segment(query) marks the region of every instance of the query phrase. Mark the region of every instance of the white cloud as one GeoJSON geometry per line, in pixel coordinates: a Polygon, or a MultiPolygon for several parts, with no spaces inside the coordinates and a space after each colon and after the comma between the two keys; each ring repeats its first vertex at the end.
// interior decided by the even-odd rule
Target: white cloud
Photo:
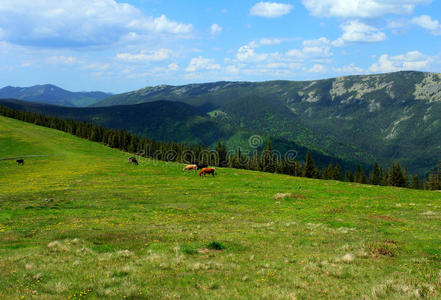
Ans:
{"type": "Polygon", "coordinates": [[[343,35],[339,38],[333,42],[333,46],[339,47],[345,45],[349,43],[367,43],[378,42],[386,40],[387,38],[386,34],[380,31],[376,28],[368,25],[357,20],[353,20],[349,22],[341,25],[343,31],[343,35]]]}
{"type": "Polygon", "coordinates": [[[146,62],[144,63],[163,61],[169,59],[173,56],[173,51],[169,49],[158,49],[160,50],[155,50],[144,53],[133,54],[129,53],[120,53],[116,55],[116,59],[120,61],[129,62],[146,62]]]}
{"type": "Polygon", "coordinates": [[[282,39],[276,38],[263,38],[259,40],[259,44],[262,45],[266,45],[264,46],[271,45],[278,45],[282,43],[283,41],[282,39]]]}
{"type": "Polygon", "coordinates": [[[180,68],[179,67],[176,63],[172,63],[168,65],[168,69],[171,71],[179,71],[180,68]]]}
{"type": "Polygon", "coordinates": [[[47,59],[47,60],[49,63],[59,65],[71,65],[76,63],[77,61],[77,59],[75,57],[71,56],[52,56],[47,59]]]}
{"type": "Polygon", "coordinates": [[[299,71],[314,73],[324,73],[328,71],[326,64],[330,62],[333,55],[331,51],[331,43],[326,37],[316,39],[303,41],[301,49],[291,49],[285,53],[273,52],[259,52],[258,49],[264,46],[277,45],[285,41],[284,39],[267,38],[253,41],[239,48],[234,58],[224,60],[228,65],[225,70],[226,73],[234,75],[240,74],[248,76],[264,76],[274,78],[291,78],[296,75],[299,71]]]}
{"type": "Polygon", "coordinates": [[[250,11],[250,14],[254,16],[259,16],[269,18],[275,18],[288,14],[293,9],[292,5],[282,3],[272,2],[259,2],[252,7],[250,11]]]}
{"type": "Polygon", "coordinates": [[[233,65],[228,66],[226,67],[226,71],[228,74],[232,74],[236,75],[240,73],[240,69],[237,67],[233,65]]]}
{"type": "Polygon", "coordinates": [[[414,17],[412,20],[412,23],[417,25],[429,31],[434,35],[441,35],[441,25],[439,21],[437,20],[433,20],[430,16],[426,15],[422,15],[418,17],[414,17]]]}
{"type": "Polygon", "coordinates": [[[194,72],[202,70],[217,70],[221,68],[222,67],[218,64],[214,63],[214,60],[212,59],[205,58],[201,56],[194,58],[192,58],[187,68],[186,69],[187,72],[194,72]]]}
{"type": "Polygon", "coordinates": [[[216,24],[212,24],[210,30],[211,34],[213,35],[221,33],[223,29],[220,25],[216,24]]]}
{"type": "Polygon", "coordinates": [[[423,54],[418,51],[413,51],[405,54],[394,56],[390,56],[386,54],[381,55],[377,62],[372,65],[368,70],[375,73],[380,73],[393,72],[403,70],[422,70],[429,66],[431,62],[435,61],[435,57],[428,56],[423,54]]]}
{"type": "Polygon", "coordinates": [[[330,47],[331,43],[326,37],[320,37],[322,38],[311,40],[307,40],[303,41],[302,45],[302,49],[292,49],[286,52],[287,56],[301,60],[310,59],[325,59],[330,58],[333,54],[330,47]]]}
{"type": "Polygon", "coordinates": [[[185,24],[170,20],[164,15],[155,18],[144,14],[134,6],[124,3],[119,3],[114,0],[82,0],[68,1],[48,0],[44,1],[14,0],[1,0],[0,5],[0,27],[4,30],[3,35],[4,39],[14,44],[29,45],[45,47],[62,47],[108,45],[119,41],[125,37],[133,38],[140,35],[165,34],[179,36],[189,34],[192,30],[192,24],[185,24]]]}
{"type": "Polygon", "coordinates": [[[356,18],[371,18],[380,17],[389,14],[408,14],[412,13],[415,7],[420,4],[430,3],[433,0],[302,0],[303,5],[315,16],[322,17],[333,17],[356,18]]]}
{"type": "Polygon", "coordinates": [[[312,67],[307,70],[308,72],[315,73],[325,73],[327,71],[326,67],[320,64],[314,64],[312,67]]]}
{"type": "Polygon", "coordinates": [[[251,42],[250,44],[243,46],[241,46],[238,50],[236,54],[236,58],[238,61],[245,62],[261,62],[267,60],[267,58],[272,55],[271,54],[263,53],[264,54],[259,54],[255,52],[255,50],[258,46],[255,42],[251,42]]]}
{"type": "Polygon", "coordinates": [[[333,70],[339,73],[350,74],[352,74],[363,73],[364,71],[362,68],[355,66],[356,65],[352,63],[352,64],[345,66],[344,66],[340,68],[336,68],[333,70]]]}
{"type": "Polygon", "coordinates": [[[173,21],[168,19],[164,14],[159,17],[155,18],[141,18],[131,21],[127,26],[136,30],[144,30],[159,33],[184,34],[186,34],[192,31],[192,24],[184,24],[173,21]]]}

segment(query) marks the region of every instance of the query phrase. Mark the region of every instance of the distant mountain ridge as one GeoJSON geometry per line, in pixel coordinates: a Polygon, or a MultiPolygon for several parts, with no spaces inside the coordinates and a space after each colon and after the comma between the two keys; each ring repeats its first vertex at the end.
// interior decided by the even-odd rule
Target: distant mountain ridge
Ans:
{"type": "MultiPolygon", "coordinates": [[[[92,104],[89,110],[64,109],[59,116],[70,117],[111,127],[124,128],[136,133],[162,140],[211,145],[218,139],[225,140],[230,149],[240,146],[246,148],[248,138],[255,133],[276,142],[281,149],[309,149],[325,157],[331,157],[346,162],[358,162],[371,165],[376,159],[380,165],[388,166],[397,161],[407,166],[410,173],[427,174],[441,158],[441,74],[409,71],[395,73],[351,76],[309,81],[218,82],[177,86],[163,85],[111,96],[92,104]]],[[[32,111],[43,109],[25,105],[32,111]]],[[[55,114],[55,108],[48,108],[51,114],[55,114]]]]}
{"type": "Polygon", "coordinates": [[[218,82],[177,86],[164,85],[144,88],[139,90],[112,96],[97,102],[92,106],[103,106],[127,104],[135,104],[163,100],[183,102],[204,109],[211,117],[233,123],[242,128],[257,129],[269,136],[286,138],[301,145],[322,151],[328,154],[344,158],[357,157],[364,162],[376,160],[383,165],[389,165],[396,160],[404,164],[413,172],[426,173],[441,157],[441,74],[410,71],[392,73],[350,76],[310,81],[288,81],[284,80],[260,82],[218,82]]]}
{"type": "Polygon", "coordinates": [[[111,96],[111,94],[102,92],[72,92],[50,84],[46,84],[44,85],[37,85],[30,87],[17,87],[7,86],[1,89],[0,90],[0,98],[9,98],[18,99],[26,101],[56,105],[75,107],[83,107],[88,106],[98,101],[111,96]]]}

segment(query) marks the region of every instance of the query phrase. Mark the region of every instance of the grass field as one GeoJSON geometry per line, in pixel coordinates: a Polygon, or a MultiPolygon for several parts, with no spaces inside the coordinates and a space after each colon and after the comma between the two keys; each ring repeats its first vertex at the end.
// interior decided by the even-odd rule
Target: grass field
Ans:
{"type": "Polygon", "coordinates": [[[61,132],[0,117],[0,158],[24,155],[49,155],[25,159],[25,166],[19,166],[13,161],[0,161],[0,299],[77,299],[81,298],[146,299],[370,299],[382,298],[391,299],[441,298],[441,193],[314,180],[232,169],[219,169],[218,176],[203,178],[182,171],[182,165],[144,160],[137,166],[127,164],[128,154],[77,138],[61,132]]]}

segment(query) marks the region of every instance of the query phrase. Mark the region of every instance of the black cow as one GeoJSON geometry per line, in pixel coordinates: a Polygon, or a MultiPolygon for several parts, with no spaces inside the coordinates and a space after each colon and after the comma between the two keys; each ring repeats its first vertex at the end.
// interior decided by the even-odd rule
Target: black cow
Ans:
{"type": "Polygon", "coordinates": [[[24,165],[24,159],[19,159],[15,161],[19,164],[17,165],[24,165]]]}
{"type": "Polygon", "coordinates": [[[135,157],[131,157],[127,160],[129,160],[129,163],[133,163],[137,165],[138,165],[138,162],[136,158],[135,157]]]}

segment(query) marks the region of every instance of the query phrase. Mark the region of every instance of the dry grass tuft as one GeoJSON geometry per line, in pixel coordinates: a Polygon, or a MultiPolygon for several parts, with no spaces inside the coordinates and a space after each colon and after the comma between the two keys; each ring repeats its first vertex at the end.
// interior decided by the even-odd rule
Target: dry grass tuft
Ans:
{"type": "Polygon", "coordinates": [[[301,194],[283,193],[276,193],[273,198],[274,200],[287,199],[287,198],[294,199],[301,199],[305,198],[305,196],[301,194]]]}
{"type": "Polygon", "coordinates": [[[70,250],[68,246],[58,241],[54,241],[52,242],[51,242],[47,245],[48,249],[52,252],[68,252],[70,250]]]}
{"type": "Polygon", "coordinates": [[[347,253],[349,254],[344,255],[341,259],[342,262],[347,263],[351,263],[355,260],[355,256],[353,254],[347,253]]]}
{"type": "Polygon", "coordinates": [[[116,256],[122,258],[130,258],[134,256],[134,253],[129,250],[125,249],[127,250],[121,250],[117,252],[116,251],[116,256]]]}

